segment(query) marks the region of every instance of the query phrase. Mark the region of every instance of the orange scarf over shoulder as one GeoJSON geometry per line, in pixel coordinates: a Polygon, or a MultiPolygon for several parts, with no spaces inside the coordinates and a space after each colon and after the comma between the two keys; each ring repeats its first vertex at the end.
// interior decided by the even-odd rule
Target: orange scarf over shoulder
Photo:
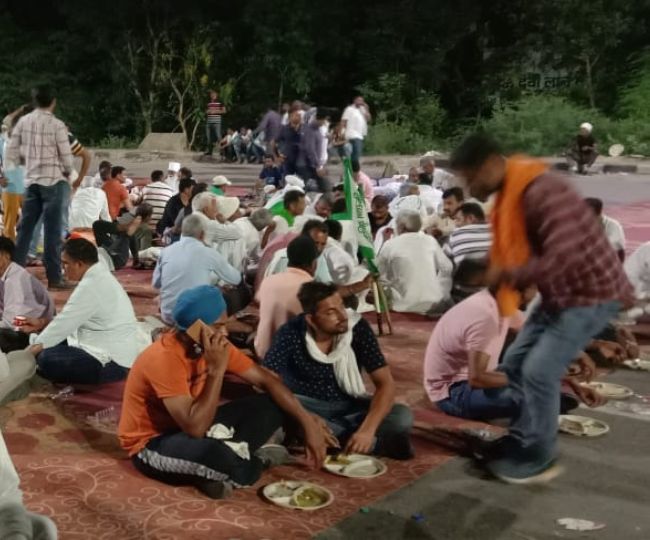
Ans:
{"type": "MultiPolygon", "coordinates": [[[[506,169],[503,187],[497,197],[492,213],[492,226],[493,240],[490,256],[491,266],[504,269],[512,269],[523,266],[528,262],[531,252],[528,238],[522,201],[523,193],[530,183],[548,169],[547,165],[542,162],[523,155],[517,155],[508,159],[506,163],[506,169]]],[[[497,301],[501,315],[505,317],[513,315],[519,308],[521,297],[520,292],[507,285],[501,285],[496,296],[497,301]]]]}

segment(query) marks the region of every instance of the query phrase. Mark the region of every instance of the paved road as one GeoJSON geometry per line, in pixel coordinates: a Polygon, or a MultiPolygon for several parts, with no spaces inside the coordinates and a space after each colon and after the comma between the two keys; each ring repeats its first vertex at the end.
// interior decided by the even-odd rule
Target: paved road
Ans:
{"type": "MultiPolygon", "coordinates": [[[[607,540],[646,540],[650,538],[650,490],[650,458],[648,452],[650,441],[650,416],[626,416],[610,406],[604,410],[583,410],[579,413],[603,420],[611,426],[610,433],[600,438],[579,438],[566,435],[560,435],[561,462],[566,468],[565,474],[548,486],[534,488],[506,485],[487,478],[466,459],[458,458],[424,476],[412,485],[391,495],[371,506],[369,513],[357,513],[317,536],[318,540],[376,539],[441,540],[556,540],[560,538],[607,540]],[[565,517],[585,519],[606,524],[606,528],[600,531],[579,533],[564,530],[556,524],[556,520],[565,517]],[[415,522],[411,517],[419,512],[424,516],[424,521],[415,522]]],[[[640,394],[650,394],[650,373],[621,371],[606,378],[610,381],[629,386],[640,394]]]]}

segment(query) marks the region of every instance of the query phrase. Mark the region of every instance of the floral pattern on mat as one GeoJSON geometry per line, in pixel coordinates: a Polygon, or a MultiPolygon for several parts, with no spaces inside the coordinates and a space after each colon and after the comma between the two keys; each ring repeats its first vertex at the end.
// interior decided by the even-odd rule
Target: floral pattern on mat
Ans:
{"type": "MultiPolygon", "coordinates": [[[[42,384],[27,398],[0,409],[0,425],[20,476],[27,506],[32,510],[52,517],[57,524],[62,539],[152,540],[233,538],[241,539],[295,539],[308,538],[382,497],[409,484],[450,458],[453,454],[424,437],[414,437],[417,457],[409,462],[387,461],[389,469],[387,474],[372,480],[345,479],[322,471],[310,471],[299,466],[281,467],[266,473],[256,486],[238,491],[227,501],[211,501],[190,487],[170,487],[145,478],[136,471],[119,446],[115,435],[121,386],[105,387],[89,393],[77,392],[72,396],[54,401],[48,397],[56,389],[42,384]],[[284,479],[307,480],[324,485],[334,493],[336,503],[320,511],[306,512],[281,509],[263,500],[259,492],[267,483],[284,479]],[[89,420],[99,411],[107,412],[99,425],[89,420]]],[[[398,400],[415,408],[419,424],[442,425],[452,430],[475,425],[437,413],[427,401],[422,386],[422,357],[435,322],[420,316],[393,314],[394,335],[378,338],[396,380],[398,400]]],[[[132,297],[137,316],[156,314],[155,301],[141,294],[148,286],[151,272],[126,269],[116,274],[132,297]]],[[[57,306],[62,306],[68,292],[56,293],[57,306]]],[[[376,318],[371,314],[366,317],[374,326],[376,318]]]]}

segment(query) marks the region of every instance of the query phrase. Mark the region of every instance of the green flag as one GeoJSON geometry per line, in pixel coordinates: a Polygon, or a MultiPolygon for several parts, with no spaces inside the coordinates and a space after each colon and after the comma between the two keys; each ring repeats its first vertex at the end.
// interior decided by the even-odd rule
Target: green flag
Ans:
{"type": "Polygon", "coordinates": [[[366,202],[362,187],[357,185],[354,181],[352,171],[351,162],[349,158],[343,158],[344,178],[344,190],[346,202],[346,212],[342,213],[332,214],[331,219],[342,221],[348,220],[353,222],[355,229],[360,252],[362,257],[366,262],[370,271],[374,274],[379,273],[375,261],[375,256],[374,243],[366,206],[366,202]]]}

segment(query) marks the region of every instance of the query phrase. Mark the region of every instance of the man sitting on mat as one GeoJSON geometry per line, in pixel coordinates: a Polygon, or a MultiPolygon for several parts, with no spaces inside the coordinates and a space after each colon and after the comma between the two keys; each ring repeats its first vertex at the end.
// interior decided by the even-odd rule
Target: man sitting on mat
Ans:
{"type": "Polygon", "coordinates": [[[15,243],[7,237],[0,236],[0,351],[7,353],[12,351],[24,349],[29,345],[29,334],[21,329],[22,320],[16,318],[44,318],[51,319],[55,311],[54,305],[44,285],[25,269],[12,261],[15,250],[15,243]]]}
{"type": "Polygon", "coordinates": [[[308,458],[314,467],[320,467],[325,457],[327,443],[335,442],[322,421],[305,410],[280,379],[258,365],[227,341],[226,324],[226,304],[221,291],[211,286],[200,286],[184,291],[179,297],[174,308],[175,332],[164,334],[138,357],[127,379],[118,433],[121,445],[129,454],[136,468],[147,476],[169,484],[191,484],[211,498],[224,498],[235,487],[249,486],[256,482],[266,467],[286,461],[288,452],[282,446],[266,444],[283,425],[285,413],[294,418],[303,429],[308,458]],[[225,372],[234,373],[247,382],[267,392],[220,405],[222,388],[225,372]],[[198,320],[200,328],[196,334],[191,330],[198,320]]]}
{"type": "MultiPolygon", "coordinates": [[[[517,330],[523,325],[524,315],[520,312],[508,318],[500,316],[494,292],[488,289],[484,289],[459,303],[442,316],[434,330],[425,353],[424,368],[424,386],[430,400],[441,410],[450,415],[475,420],[486,420],[515,417],[520,409],[520,404],[509,388],[507,375],[496,368],[509,330],[517,330]]],[[[603,405],[603,399],[590,388],[581,386],[571,377],[564,380],[580,400],[593,407],[603,405]]],[[[578,363],[589,363],[587,379],[596,374],[588,358],[582,356],[578,363]]],[[[531,300],[537,290],[529,288],[525,302],[531,300]]]]}
{"type": "Polygon", "coordinates": [[[407,406],[395,403],[395,386],[391,373],[372,330],[367,322],[355,313],[347,312],[336,286],[311,281],[302,285],[298,296],[304,313],[291,320],[278,331],[264,360],[264,366],[276,372],[295,394],[306,409],[324,418],[346,453],[376,454],[397,459],[408,459],[414,456],[409,434],[413,419],[411,411],[407,406]],[[368,373],[376,389],[374,396],[368,393],[361,375],[362,368],[368,373]]]}
{"type": "Polygon", "coordinates": [[[63,247],[62,260],[67,278],[78,283],[60,313],[53,318],[27,318],[21,329],[30,332],[41,332],[32,337],[30,350],[36,357],[39,375],[53,382],[69,384],[93,384],[106,383],[124,379],[135,358],[147,346],[147,336],[139,333],[137,320],[129,297],[118,281],[102,263],[98,262],[98,252],[96,246],[84,239],[70,239],[63,247]]]}

